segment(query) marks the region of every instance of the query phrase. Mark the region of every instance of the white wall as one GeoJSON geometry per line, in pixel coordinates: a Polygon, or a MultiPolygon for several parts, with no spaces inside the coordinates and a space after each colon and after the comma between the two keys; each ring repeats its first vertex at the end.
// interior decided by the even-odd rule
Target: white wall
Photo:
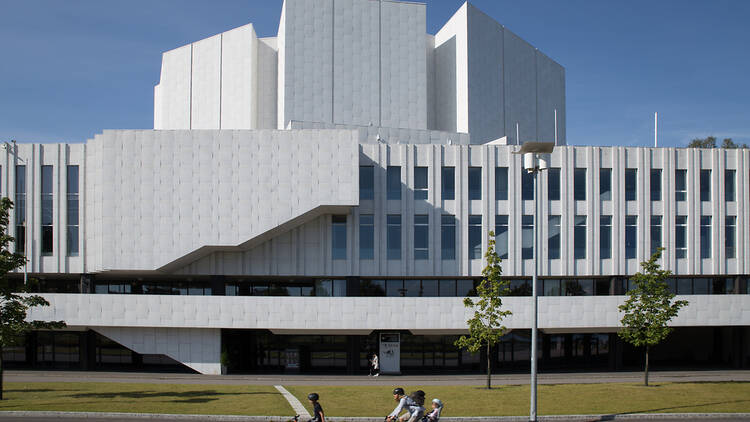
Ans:
{"type": "MultiPolygon", "coordinates": [[[[253,129],[258,127],[259,113],[259,100],[269,95],[260,96],[259,76],[261,72],[260,57],[266,57],[261,55],[258,41],[252,23],[221,34],[221,106],[219,110],[222,129],[253,129]]],[[[195,101],[205,101],[205,97],[201,97],[195,101]]],[[[275,95],[271,104],[275,105],[275,95]]],[[[269,102],[266,99],[265,105],[270,106],[269,102]]],[[[199,127],[203,129],[210,129],[207,127],[199,127]]],[[[276,125],[267,127],[272,129],[276,125]]],[[[264,69],[264,74],[269,71],[264,69]]]]}

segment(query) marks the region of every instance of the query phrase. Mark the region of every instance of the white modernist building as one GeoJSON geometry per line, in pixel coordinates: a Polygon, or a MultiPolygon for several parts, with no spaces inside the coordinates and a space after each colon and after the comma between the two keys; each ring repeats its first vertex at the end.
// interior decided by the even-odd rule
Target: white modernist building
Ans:
{"type": "Polygon", "coordinates": [[[674,322],[678,330],[655,353],[655,359],[683,365],[748,366],[750,357],[750,150],[566,146],[564,68],[468,3],[463,5],[436,35],[425,34],[426,4],[371,0],[285,0],[276,38],[258,38],[251,24],[164,53],[160,81],[154,92],[154,130],[112,130],[81,144],[6,144],[1,170],[0,193],[15,200],[10,230],[29,259],[25,272],[40,280],[39,290],[53,306],[33,310],[31,318],[67,321],[66,331],[30,333],[25,343],[5,351],[5,359],[18,365],[92,368],[180,363],[201,373],[219,373],[222,351],[231,372],[359,370],[367,366],[367,354],[379,351],[384,371],[476,370],[485,362],[452,346],[456,336],[466,332],[467,311],[461,302],[481,276],[486,240],[493,230],[513,295],[503,301],[514,313],[506,322],[511,332],[493,353],[494,367],[504,370],[528,366],[534,211],[539,213],[541,367],[619,367],[638,363],[638,355],[617,339],[620,305],[630,277],[657,247],[665,247],[661,265],[675,273],[669,287],[691,303],[674,322]],[[521,141],[556,141],[549,168],[540,176],[536,211],[533,184],[516,154],[521,141]]]}

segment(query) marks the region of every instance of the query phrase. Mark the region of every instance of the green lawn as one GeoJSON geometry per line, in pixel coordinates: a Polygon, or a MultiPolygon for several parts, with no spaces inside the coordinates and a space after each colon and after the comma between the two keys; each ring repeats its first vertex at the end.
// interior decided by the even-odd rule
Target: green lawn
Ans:
{"type": "Polygon", "coordinates": [[[292,416],[293,410],[280,393],[272,386],[195,385],[179,384],[91,383],[5,383],[4,400],[0,401],[0,411],[10,410],[65,411],[165,413],[178,414],[213,414],[292,416]]]}
{"type": "MultiPolygon", "coordinates": [[[[649,387],[633,384],[565,384],[539,386],[538,411],[540,415],[565,414],[601,414],[659,412],[664,413],[715,412],[750,412],[750,383],[738,382],[719,382],[715,383],[665,383],[649,387]]],[[[525,385],[499,386],[490,391],[482,387],[466,386],[435,386],[409,387],[407,391],[422,389],[427,393],[427,402],[436,397],[441,399],[445,404],[443,416],[514,416],[527,415],[529,410],[529,387],[525,385]]],[[[386,416],[396,405],[392,398],[390,388],[363,386],[333,386],[319,387],[293,386],[285,387],[307,405],[306,394],[314,391],[320,394],[320,400],[327,416],[386,416]]]]}

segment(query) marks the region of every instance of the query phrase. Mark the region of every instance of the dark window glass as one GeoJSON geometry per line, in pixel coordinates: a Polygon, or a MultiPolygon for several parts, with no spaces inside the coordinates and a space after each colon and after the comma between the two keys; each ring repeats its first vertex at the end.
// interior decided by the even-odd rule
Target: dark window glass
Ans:
{"type": "Polygon", "coordinates": [[[725,252],[726,258],[736,258],[736,216],[726,216],[725,219],[725,252]]]}
{"type": "Polygon", "coordinates": [[[637,198],[637,169],[625,169],[625,201],[635,201],[637,198]]]}
{"type": "Polygon", "coordinates": [[[472,259],[480,259],[482,254],[481,236],[482,220],[482,215],[469,215],[469,232],[468,236],[469,258],[472,259]]]}
{"type": "Polygon", "coordinates": [[[685,201],[687,198],[687,170],[683,169],[675,169],[675,201],[685,201]]]}
{"type": "Polygon", "coordinates": [[[700,170],[700,201],[711,201],[711,170],[700,170]]]}
{"type": "Polygon", "coordinates": [[[16,223],[15,245],[16,252],[21,253],[25,253],[25,233],[26,211],[26,165],[16,165],[16,178],[14,210],[16,223]]]}
{"type": "Polygon", "coordinates": [[[424,200],[428,199],[428,167],[414,167],[414,200],[424,200]]]}
{"type": "Polygon", "coordinates": [[[625,259],[632,259],[637,257],[637,216],[625,216],[625,259]]]}
{"type": "Polygon", "coordinates": [[[456,235],[456,227],[455,216],[451,215],[441,215],[441,256],[442,260],[454,260],[456,257],[455,249],[456,235]]]}
{"type": "Polygon", "coordinates": [[[693,294],[700,294],[702,295],[709,294],[709,279],[705,278],[694,278],[693,281],[693,294]]]}
{"type": "Polygon", "coordinates": [[[612,254],[612,216],[602,215],[600,218],[600,259],[610,259],[612,254]]]}
{"type": "Polygon", "coordinates": [[[546,296],[561,296],[561,280],[557,279],[542,279],[543,295],[546,296]]]}
{"type": "Polygon", "coordinates": [[[534,247],[534,239],[533,235],[534,223],[534,215],[522,215],[522,259],[533,259],[534,247]]]}
{"type": "Polygon", "coordinates": [[[508,246],[509,238],[508,215],[497,215],[495,222],[495,229],[496,251],[498,255],[501,259],[508,259],[508,246]]]}
{"type": "Polygon", "coordinates": [[[334,215],[332,218],[332,258],[335,260],[346,260],[347,229],[346,224],[347,219],[345,215],[334,215]]]}
{"type": "Polygon", "coordinates": [[[681,278],[677,280],[677,294],[684,295],[688,295],[693,294],[692,283],[692,278],[681,278]]]}
{"type": "Polygon", "coordinates": [[[561,216],[557,215],[550,215],[549,218],[549,222],[548,229],[549,233],[548,242],[548,259],[560,259],[561,253],[560,254],[561,240],[561,216]]]}
{"type": "Polygon", "coordinates": [[[386,280],[386,295],[389,297],[404,297],[406,294],[403,284],[403,280],[386,280]]]}
{"type": "Polygon", "coordinates": [[[455,200],[455,167],[442,167],[441,174],[441,194],[442,200],[455,200]]]}
{"type": "Polygon", "coordinates": [[[651,256],[658,251],[656,250],[662,246],[662,216],[651,216],[650,234],[651,248],[651,256]]]}
{"type": "Polygon", "coordinates": [[[508,200],[508,167],[496,167],[495,172],[495,200],[508,200]]]}
{"type": "Polygon", "coordinates": [[[598,296],[600,296],[609,295],[610,291],[610,279],[597,279],[595,282],[594,288],[595,288],[594,294],[598,296]]]}
{"type": "Polygon", "coordinates": [[[574,253],[575,259],[586,259],[586,245],[587,225],[586,216],[575,216],[574,248],[574,253]]]}
{"type": "Polygon", "coordinates": [[[456,297],[456,280],[439,280],[439,296],[444,297],[456,297]]]}
{"type": "Polygon", "coordinates": [[[374,259],[374,216],[371,214],[361,214],[359,218],[360,228],[360,233],[359,241],[360,247],[359,254],[359,258],[365,260],[370,260],[374,259]]]}
{"type": "Polygon", "coordinates": [[[401,260],[401,215],[387,215],[387,259],[392,260],[401,260]]]}
{"type": "Polygon", "coordinates": [[[700,243],[701,249],[700,253],[702,258],[711,258],[711,216],[701,216],[700,221],[700,243]]]}
{"type": "Polygon", "coordinates": [[[574,199],[579,200],[586,201],[586,168],[574,168],[574,199]]]}
{"type": "Polygon", "coordinates": [[[735,201],[735,194],[736,174],[736,170],[725,170],[725,179],[724,184],[725,196],[725,200],[730,202],[735,201]]]}
{"type": "Polygon", "coordinates": [[[676,224],[675,231],[675,236],[676,258],[687,258],[687,216],[675,216],[675,223],[676,224]]]}
{"type": "Polygon", "coordinates": [[[360,166],[359,171],[360,197],[361,200],[374,200],[374,166],[360,166]]]}
{"type": "Polygon", "coordinates": [[[548,172],[548,200],[560,200],[561,190],[561,168],[550,168],[548,172]]]}
{"type": "Polygon", "coordinates": [[[360,279],[360,296],[369,297],[375,297],[386,296],[386,287],[385,280],[378,280],[360,279]]]}
{"type": "Polygon", "coordinates": [[[651,169],[650,174],[650,197],[652,201],[660,201],[662,198],[662,169],[651,169]]]}
{"type": "Polygon", "coordinates": [[[438,284],[438,280],[431,279],[429,280],[422,280],[422,297],[436,297],[439,295],[438,284]]]}
{"type": "Polygon", "coordinates": [[[474,288],[474,280],[468,279],[458,279],[457,282],[457,297],[462,297],[477,296],[474,288]]]}
{"type": "Polygon", "coordinates": [[[41,168],[41,220],[42,235],[41,250],[42,255],[52,255],[54,244],[53,241],[53,167],[49,165],[43,165],[41,168]]]}
{"type": "Polygon", "coordinates": [[[600,177],[599,181],[600,187],[600,200],[611,200],[612,198],[611,176],[612,172],[612,168],[601,168],[599,172],[600,177]]]}
{"type": "Polygon", "coordinates": [[[429,259],[429,215],[414,215],[414,260],[424,260],[429,259]]]}
{"type": "Polygon", "coordinates": [[[422,296],[421,284],[421,280],[404,280],[404,288],[406,297],[418,297],[422,296]]]}
{"type": "Polygon", "coordinates": [[[468,172],[468,184],[469,200],[480,200],[482,197],[481,193],[482,189],[482,171],[481,167],[469,167],[468,172]]]}
{"type": "Polygon", "coordinates": [[[387,166],[387,200],[401,200],[401,166],[387,166]]]}
{"type": "Polygon", "coordinates": [[[529,172],[524,169],[521,169],[521,182],[522,200],[534,200],[534,174],[529,172]]]}
{"type": "Polygon", "coordinates": [[[79,253],[79,167],[76,165],[68,165],[66,177],[67,193],[67,254],[70,256],[77,256],[79,253]]]}

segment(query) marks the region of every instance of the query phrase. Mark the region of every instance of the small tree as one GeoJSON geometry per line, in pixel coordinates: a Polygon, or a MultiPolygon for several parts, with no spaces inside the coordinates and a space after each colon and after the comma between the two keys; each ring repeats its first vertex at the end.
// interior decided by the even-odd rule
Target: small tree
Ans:
{"type": "Polygon", "coordinates": [[[716,138],[712,136],[709,136],[705,138],[698,138],[694,139],[688,144],[688,148],[716,148],[716,138]]]}
{"type": "Polygon", "coordinates": [[[663,248],[658,248],[649,260],[641,263],[642,271],[635,274],[631,280],[635,283],[635,287],[627,292],[628,299],[618,309],[624,313],[621,322],[624,328],[617,333],[621,338],[635,346],[645,348],[644,385],[648,387],[649,363],[649,348],[663,341],[673,329],[667,325],[676,316],[680,309],[689,303],[684,300],[674,300],[675,294],[669,291],[666,279],[671,275],[671,271],[662,269],[657,262],[660,258],[663,248]]]}
{"type": "Polygon", "coordinates": [[[485,255],[486,265],[482,272],[483,278],[475,290],[477,298],[465,297],[464,306],[474,309],[474,316],[467,321],[469,328],[469,335],[460,337],[455,343],[456,347],[464,348],[472,353],[476,353],[484,346],[486,347],[487,363],[487,388],[491,390],[491,347],[498,343],[507,330],[501,323],[504,318],[512,314],[510,310],[502,310],[502,302],[501,295],[507,295],[509,282],[500,279],[502,273],[501,260],[495,250],[494,232],[490,231],[487,251],[485,255]]]}
{"type": "Polygon", "coordinates": [[[65,326],[64,322],[26,321],[28,308],[39,306],[49,306],[49,302],[39,295],[19,294],[31,292],[31,285],[12,283],[8,277],[8,273],[22,267],[27,260],[23,254],[10,252],[8,246],[16,240],[6,233],[9,221],[9,212],[13,205],[12,201],[8,197],[0,199],[0,401],[3,397],[3,370],[2,353],[4,348],[15,344],[26,332],[36,329],[50,329],[61,328],[65,326]]]}

